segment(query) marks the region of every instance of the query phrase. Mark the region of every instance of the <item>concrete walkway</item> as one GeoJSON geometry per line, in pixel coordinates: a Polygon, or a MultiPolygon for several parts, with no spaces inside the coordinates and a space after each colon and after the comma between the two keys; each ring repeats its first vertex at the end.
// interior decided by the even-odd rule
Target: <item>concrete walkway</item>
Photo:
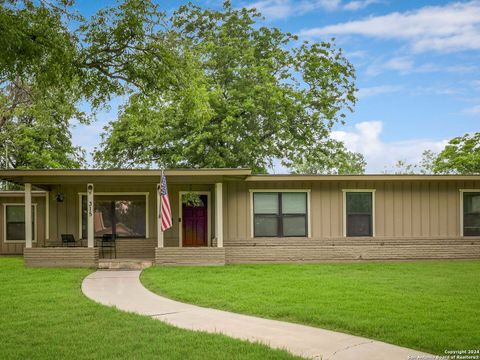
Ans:
{"type": "Polygon", "coordinates": [[[271,347],[285,349],[294,354],[308,358],[338,360],[405,360],[428,355],[412,350],[364,338],[317,328],[233,313],[196,306],[175,301],[156,295],[142,286],[139,279],[140,271],[98,271],[85,278],[82,285],[82,290],[85,295],[97,302],[126,311],[139,313],[184,329],[197,330],[213,333],[222,333],[231,337],[250,341],[263,343],[271,347]]]}

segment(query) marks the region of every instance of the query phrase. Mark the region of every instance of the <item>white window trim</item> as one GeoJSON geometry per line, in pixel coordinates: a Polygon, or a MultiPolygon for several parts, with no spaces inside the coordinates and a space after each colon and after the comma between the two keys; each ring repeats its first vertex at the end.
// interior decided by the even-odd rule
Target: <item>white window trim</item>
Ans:
{"type": "MultiPolygon", "coordinates": [[[[129,196],[134,195],[141,195],[145,196],[145,239],[149,239],[149,198],[150,192],[94,192],[94,199],[98,194],[98,196],[105,195],[125,195],[129,196]]],[[[88,194],[85,192],[78,192],[78,211],[79,215],[78,222],[78,238],[82,240],[82,196],[86,196],[88,194]]]]}
{"type": "MultiPolygon", "coordinates": [[[[480,189],[459,189],[460,199],[459,214],[460,232],[460,236],[464,238],[464,213],[463,209],[464,205],[464,193],[468,193],[473,192],[473,193],[478,192],[480,193],[480,189]]],[[[473,237],[475,236],[468,236],[468,238],[473,237]]]]}
{"type": "MultiPolygon", "coordinates": [[[[4,203],[4,234],[3,238],[5,243],[25,243],[25,240],[8,240],[7,237],[7,217],[6,208],[9,206],[20,206],[25,207],[25,203],[4,203]]],[[[38,223],[37,222],[37,203],[31,203],[34,208],[34,218],[33,216],[34,224],[34,229],[32,242],[37,242],[38,223]]]]}
{"type": "MultiPolygon", "coordinates": [[[[33,197],[45,197],[45,239],[48,243],[50,232],[50,192],[41,190],[32,190],[31,194],[33,199],[33,197]]],[[[25,191],[9,190],[0,191],[0,197],[25,197],[25,191]]]]}
{"type": "Polygon", "coordinates": [[[311,189],[249,189],[250,195],[250,227],[251,232],[250,234],[252,239],[255,238],[254,233],[254,217],[253,198],[253,194],[257,192],[272,192],[276,193],[293,192],[302,192],[307,194],[307,237],[295,237],[298,238],[311,238],[311,199],[310,201],[311,195],[311,189]]]}
{"type": "Polygon", "coordinates": [[[207,195],[207,246],[210,247],[212,246],[211,241],[212,243],[211,234],[211,191],[179,191],[179,223],[178,221],[179,227],[179,247],[183,247],[183,213],[182,198],[184,194],[193,193],[200,195],[207,195]]]}
{"type": "Polygon", "coordinates": [[[371,238],[376,236],[376,231],[375,220],[376,216],[375,205],[375,195],[376,189],[342,189],[343,197],[342,205],[343,209],[342,213],[343,231],[343,236],[347,238],[347,222],[346,217],[347,219],[346,212],[346,193],[351,192],[368,192],[372,193],[372,234],[371,238]]]}

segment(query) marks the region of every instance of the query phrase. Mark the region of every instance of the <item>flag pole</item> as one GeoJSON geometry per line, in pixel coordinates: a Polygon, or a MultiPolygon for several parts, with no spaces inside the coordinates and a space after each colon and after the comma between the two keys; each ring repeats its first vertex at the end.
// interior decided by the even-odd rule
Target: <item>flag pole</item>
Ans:
{"type": "Polygon", "coordinates": [[[162,209],[161,202],[161,185],[163,180],[164,172],[163,166],[162,165],[161,170],[160,182],[157,186],[157,247],[159,248],[163,248],[164,246],[164,234],[162,230],[161,221],[161,213],[162,209]]]}

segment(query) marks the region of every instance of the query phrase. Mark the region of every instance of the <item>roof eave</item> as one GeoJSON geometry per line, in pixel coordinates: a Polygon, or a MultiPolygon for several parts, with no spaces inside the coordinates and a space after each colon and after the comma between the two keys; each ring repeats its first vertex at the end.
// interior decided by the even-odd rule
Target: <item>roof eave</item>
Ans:
{"type": "Polygon", "coordinates": [[[401,175],[395,174],[373,174],[351,175],[307,175],[285,174],[270,174],[266,175],[251,175],[246,177],[244,181],[253,182],[286,181],[350,181],[354,180],[367,181],[394,181],[417,180],[425,181],[440,180],[473,180],[480,181],[480,175],[433,175],[405,174],[401,175]]]}

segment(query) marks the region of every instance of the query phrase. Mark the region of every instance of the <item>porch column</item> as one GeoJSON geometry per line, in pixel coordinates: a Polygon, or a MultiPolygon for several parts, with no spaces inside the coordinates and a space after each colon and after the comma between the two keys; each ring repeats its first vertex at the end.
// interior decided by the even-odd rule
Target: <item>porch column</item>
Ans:
{"type": "Polygon", "coordinates": [[[28,248],[32,248],[32,206],[31,189],[31,185],[30,183],[26,183],[24,184],[25,192],[24,196],[25,214],[25,247],[28,248]]]}
{"type": "Polygon", "coordinates": [[[94,246],[94,185],[90,183],[91,184],[87,184],[87,243],[89,248],[93,248],[94,246]]]}
{"type": "Polygon", "coordinates": [[[50,203],[49,205],[50,199],[50,193],[48,190],[45,195],[45,243],[49,244],[48,243],[49,241],[50,229],[50,203]]]}
{"type": "Polygon", "coordinates": [[[217,247],[223,247],[223,190],[222,183],[216,183],[215,186],[215,232],[217,240],[217,247]]]}
{"type": "Polygon", "coordinates": [[[157,220],[157,247],[159,248],[163,248],[164,246],[164,234],[161,228],[161,220],[160,216],[161,212],[161,184],[157,184],[157,212],[156,216],[157,220]]]}

